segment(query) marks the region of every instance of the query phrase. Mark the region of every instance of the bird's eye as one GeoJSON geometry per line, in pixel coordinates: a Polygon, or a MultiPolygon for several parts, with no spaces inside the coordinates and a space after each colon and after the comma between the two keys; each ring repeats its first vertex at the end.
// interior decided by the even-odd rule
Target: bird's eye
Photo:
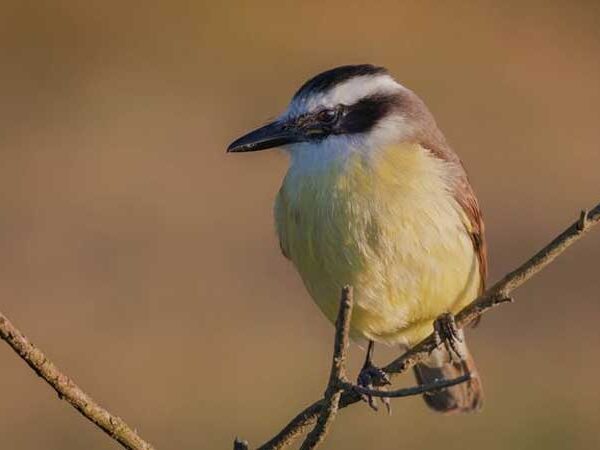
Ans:
{"type": "Polygon", "coordinates": [[[334,109],[324,109],[317,113],[317,119],[320,123],[327,124],[331,124],[335,122],[338,116],[338,110],[334,109]]]}

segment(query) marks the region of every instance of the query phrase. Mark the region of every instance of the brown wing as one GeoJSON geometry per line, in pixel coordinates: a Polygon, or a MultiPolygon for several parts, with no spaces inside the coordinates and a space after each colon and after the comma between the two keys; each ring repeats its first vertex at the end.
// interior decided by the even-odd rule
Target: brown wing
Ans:
{"type": "Polygon", "coordinates": [[[483,219],[477,198],[469,182],[468,178],[465,173],[456,185],[455,192],[455,197],[457,201],[461,206],[470,222],[470,234],[479,263],[479,267],[481,279],[480,294],[485,290],[485,286],[488,268],[487,261],[487,248],[485,238],[485,232],[483,219]]]}
{"type": "MultiPolygon", "coordinates": [[[[484,293],[488,269],[487,258],[487,248],[486,244],[484,224],[482,215],[477,198],[471,186],[461,161],[451,148],[447,144],[441,133],[437,128],[433,128],[433,134],[426,134],[421,137],[420,141],[422,146],[431,152],[432,155],[445,161],[454,167],[459,173],[458,179],[454,189],[454,197],[463,210],[469,222],[469,233],[479,262],[480,280],[479,294],[484,293]]],[[[470,326],[474,327],[478,325],[480,321],[480,317],[471,322],[470,326]]]]}
{"type": "Polygon", "coordinates": [[[432,133],[426,133],[419,137],[420,144],[426,149],[430,151],[432,155],[452,165],[460,173],[458,179],[454,192],[455,198],[464,211],[470,223],[470,233],[474,248],[478,258],[481,281],[480,288],[481,294],[485,289],[488,268],[487,261],[487,248],[485,238],[484,222],[477,198],[469,182],[468,177],[460,159],[457,155],[447,144],[443,136],[436,126],[429,129],[432,133]]]}
{"type": "Polygon", "coordinates": [[[443,134],[439,129],[433,117],[421,99],[409,90],[403,92],[401,100],[401,107],[405,115],[410,119],[413,126],[411,136],[407,138],[419,144],[434,156],[446,162],[458,171],[458,181],[456,185],[454,194],[457,201],[463,209],[470,222],[470,232],[475,251],[478,257],[481,280],[481,291],[485,290],[485,284],[487,272],[487,253],[484,234],[484,224],[478,202],[459,157],[449,146],[443,134]]]}

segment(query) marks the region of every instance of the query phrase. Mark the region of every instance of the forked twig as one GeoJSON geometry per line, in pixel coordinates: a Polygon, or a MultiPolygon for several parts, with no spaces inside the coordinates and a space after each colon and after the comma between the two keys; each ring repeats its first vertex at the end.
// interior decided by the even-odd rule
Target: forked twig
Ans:
{"type": "MultiPolygon", "coordinates": [[[[352,302],[351,290],[345,288],[346,301],[342,301],[338,320],[342,320],[344,324],[336,329],[335,350],[329,382],[324,398],[307,407],[293,419],[274,437],[258,449],[269,450],[280,449],[290,444],[297,437],[315,423],[315,427],[304,442],[303,448],[312,449],[322,441],[339,409],[360,401],[360,389],[345,380],[345,357],[348,344],[348,326],[352,302]]],[[[0,312],[0,337],[41,377],[64,399],[126,449],[153,450],[152,446],[144,440],[120,418],[112,414],[98,404],[55,365],[14,326],[4,315],[0,312]]],[[[456,315],[457,326],[463,327],[494,307],[511,300],[510,293],[534,276],[600,221],[600,203],[590,210],[581,212],[579,219],[530,259],[504,277],[456,315]]],[[[435,337],[431,335],[385,367],[384,371],[391,375],[401,374],[427,356],[438,345],[435,337]]],[[[408,388],[390,392],[373,390],[372,396],[391,396],[395,391],[400,397],[420,388],[408,388]]],[[[236,439],[235,448],[241,450],[248,449],[247,442],[236,439]]],[[[420,387],[425,390],[440,389],[441,385],[420,387]]],[[[445,381],[454,384],[464,381],[459,379],[445,381]]]]}
{"type": "MultiPolygon", "coordinates": [[[[570,226],[532,257],[516,269],[505,276],[470,304],[461,310],[455,319],[458,327],[463,327],[498,305],[512,300],[510,295],[513,290],[521,286],[549,264],[572,244],[578,240],[600,221],[600,203],[592,209],[582,211],[577,221],[570,226]]],[[[277,434],[267,442],[258,448],[258,450],[274,450],[281,449],[289,445],[301,434],[314,424],[325,406],[325,401],[321,399],[313,403],[298,414],[277,434]]],[[[434,335],[432,334],[382,369],[388,374],[392,376],[405,372],[414,365],[422,360],[436,347],[437,343],[434,335]]],[[[352,391],[346,390],[341,396],[338,407],[340,409],[360,401],[361,397],[356,390],[352,391]]]]}
{"type": "Polygon", "coordinates": [[[346,380],[346,363],[349,344],[349,337],[350,321],[353,304],[353,292],[351,286],[344,286],[341,293],[340,305],[336,323],[336,330],[334,344],[334,349],[329,380],[323,399],[324,403],[314,428],[307,436],[299,450],[311,450],[315,448],[323,441],[329,430],[337,413],[340,399],[346,380]]]}
{"type": "MultiPolygon", "coordinates": [[[[324,440],[330,429],[337,413],[341,396],[344,392],[383,398],[397,398],[417,395],[449,387],[469,380],[471,376],[467,374],[451,380],[439,380],[433,383],[390,391],[385,391],[366,388],[349,382],[346,375],[346,364],[349,342],[350,321],[353,303],[353,292],[351,286],[345,286],[342,290],[339,310],[335,326],[336,330],[330,375],[328,383],[322,402],[322,406],[314,427],[308,434],[299,450],[311,450],[315,448],[324,440]]],[[[248,443],[236,438],[234,445],[234,450],[248,450],[248,443]]]]}

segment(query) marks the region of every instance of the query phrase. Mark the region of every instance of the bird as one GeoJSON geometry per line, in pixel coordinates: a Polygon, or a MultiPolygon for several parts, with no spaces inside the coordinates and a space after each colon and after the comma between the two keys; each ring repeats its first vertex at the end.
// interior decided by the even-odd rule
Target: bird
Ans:
{"type": "MultiPolygon", "coordinates": [[[[346,284],[354,287],[354,306],[350,323],[350,335],[354,340],[367,341],[368,349],[358,383],[371,385],[374,378],[386,376],[372,362],[374,344],[378,343],[409,348],[433,332],[439,317],[450,318],[484,291],[487,271],[487,254],[483,220],[479,203],[460,159],[450,146],[431,113],[420,97],[397,81],[386,68],[370,64],[357,64],[337,67],[317,74],[300,87],[283,113],[271,122],[234,140],[227,149],[228,153],[251,152],[279,147],[289,154],[289,167],[276,198],[274,208],[275,227],[283,255],[293,263],[311,297],[328,319],[334,323],[339,305],[339,292],[346,284]]],[[[454,330],[451,320],[446,322],[456,336],[451,346],[438,346],[427,359],[414,366],[417,382],[424,384],[469,374],[468,382],[424,394],[426,405],[440,413],[472,412],[482,408],[483,392],[480,377],[461,330],[454,330]]]]}

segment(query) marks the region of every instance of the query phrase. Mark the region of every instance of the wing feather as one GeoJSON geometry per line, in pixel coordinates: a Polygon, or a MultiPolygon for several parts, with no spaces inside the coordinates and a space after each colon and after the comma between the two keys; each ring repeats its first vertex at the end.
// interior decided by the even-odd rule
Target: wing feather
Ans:
{"type": "Polygon", "coordinates": [[[481,280],[480,289],[480,295],[485,289],[488,269],[487,256],[487,247],[485,237],[485,227],[480,207],[476,196],[466,174],[458,181],[455,190],[455,198],[463,210],[469,222],[468,228],[479,263],[479,268],[481,280]]]}
{"type": "Polygon", "coordinates": [[[487,256],[487,247],[485,237],[485,228],[480,206],[474,191],[470,183],[462,162],[456,153],[450,148],[438,129],[435,134],[421,136],[421,145],[428,150],[436,157],[446,162],[451,165],[458,171],[458,175],[456,183],[454,187],[454,196],[457,202],[462,208],[468,222],[466,225],[478,258],[481,283],[480,284],[480,294],[485,290],[488,269],[487,256]]]}

